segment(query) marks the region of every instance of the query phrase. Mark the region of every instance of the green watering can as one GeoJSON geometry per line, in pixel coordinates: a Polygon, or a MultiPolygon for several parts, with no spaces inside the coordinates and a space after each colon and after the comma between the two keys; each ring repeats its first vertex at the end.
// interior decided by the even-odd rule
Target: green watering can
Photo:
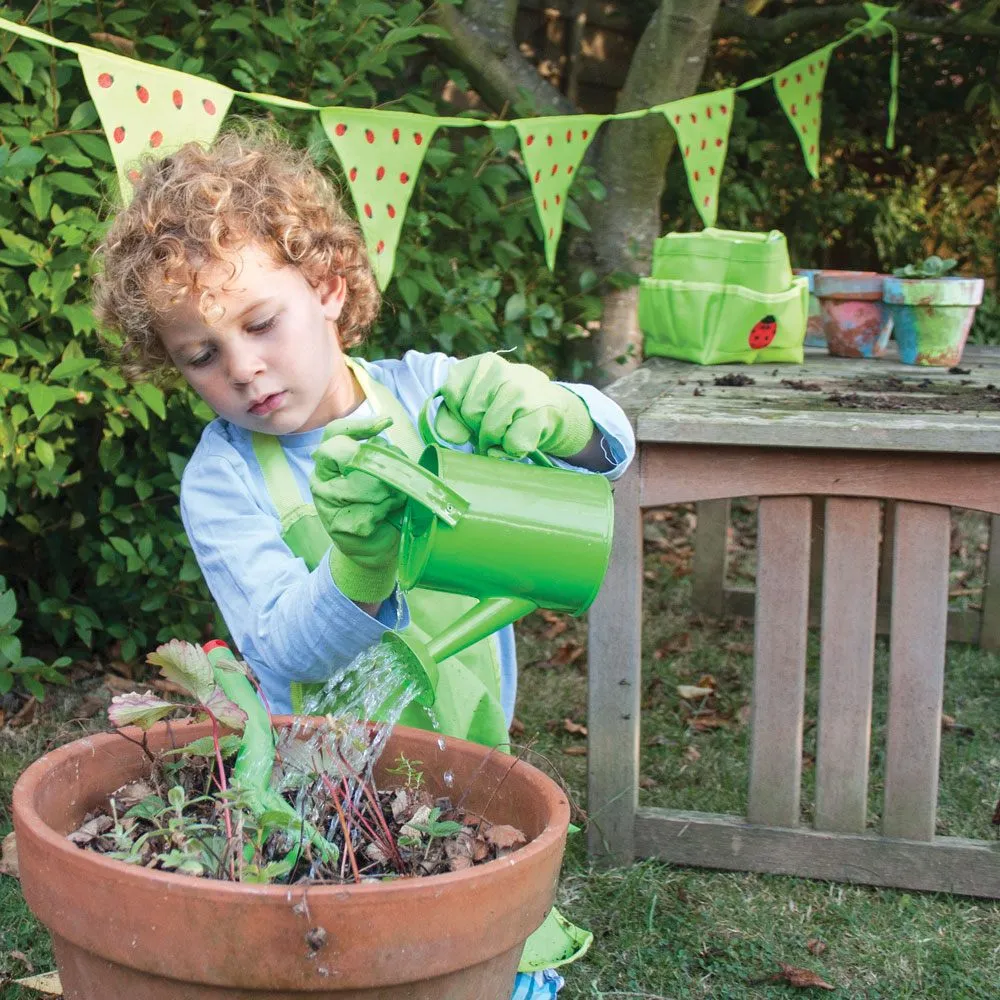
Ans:
{"type": "Polygon", "coordinates": [[[408,497],[402,516],[398,578],[402,589],[421,588],[478,598],[479,602],[430,641],[392,630],[383,637],[419,684],[418,703],[433,704],[439,663],[539,607],[581,616],[596,597],[608,566],[613,534],[612,486],[604,476],[558,468],[540,451],[529,454],[533,464],[451,450],[438,436],[428,414],[435,397],[429,398],[421,413],[418,426],[427,445],[417,462],[375,440],[362,443],[350,465],[387,483],[408,497]]]}

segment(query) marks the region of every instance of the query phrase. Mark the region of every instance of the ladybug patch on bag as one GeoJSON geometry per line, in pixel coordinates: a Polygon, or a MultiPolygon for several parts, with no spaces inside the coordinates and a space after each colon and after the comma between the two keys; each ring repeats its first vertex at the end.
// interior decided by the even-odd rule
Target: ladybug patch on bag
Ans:
{"type": "Polygon", "coordinates": [[[749,334],[749,344],[752,349],[757,350],[770,346],[776,336],[777,324],[775,317],[769,314],[764,317],[754,325],[749,334]]]}

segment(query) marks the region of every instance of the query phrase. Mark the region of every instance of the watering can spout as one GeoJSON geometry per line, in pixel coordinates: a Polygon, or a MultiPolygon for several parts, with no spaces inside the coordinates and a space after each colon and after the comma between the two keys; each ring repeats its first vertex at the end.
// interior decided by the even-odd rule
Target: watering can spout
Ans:
{"type": "Polygon", "coordinates": [[[522,598],[495,597],[481,600],[437,635],[426,641],[409,632],[389,631],[383,637],[382,642],[392,649],[408,674],[418,685],[417,701],[427,707],[433,703],[437,686],[440,663],[536,609],[538,605],[533,601],[522,598]]]}

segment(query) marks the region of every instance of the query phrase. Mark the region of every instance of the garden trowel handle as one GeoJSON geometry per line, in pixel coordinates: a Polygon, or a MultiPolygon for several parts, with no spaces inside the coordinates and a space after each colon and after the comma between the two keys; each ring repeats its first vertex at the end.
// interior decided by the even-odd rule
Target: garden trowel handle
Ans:
{"type": "MultiPolygon", "coordinates": [[[[436,427],[436,417],[432,420],[430,416],[430,409],[436,399],[443,396],[440,388],[425,401],[418,418],[418,429],[425,444],[432,444],[445,448],[453,449],[454,445],[441,437],[436,427]]],[[[527,457],[535,464],[544,467],[555,467],[554,463],[541,451],[536,450],[528,453],[527,457]]],[[[442,401],[442,405],[447,405],[442,401]]]]}
{"type": "Polygon", "coordinates": [[[407,457],[397,450],[369,440],[360,445],[347,467],[363,471],[401,492],[411,500],[421,505],[453,528],[469,509],[469,502],[460,494],[448,486],[436,475],[407,457]]]}

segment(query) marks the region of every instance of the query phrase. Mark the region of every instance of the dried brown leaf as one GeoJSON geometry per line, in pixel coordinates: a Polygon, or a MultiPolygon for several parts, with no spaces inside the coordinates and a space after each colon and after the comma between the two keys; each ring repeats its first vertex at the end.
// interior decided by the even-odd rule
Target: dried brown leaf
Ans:
{"type": "Polygon", "coordinates": [[[499,849],[507,849],[526,842],[525,834],[517,828],[510,825],[492,825],[484,833],[486,840],[499,849]]]}
{"type": "Polygon", "coordinates": [[[788,965],[784,963],[779,963],[781,970],[781,978],[790,985],[802,988],[809,988],[814,987],[829,990],[836,988],[824,980],[817,974],[811,970],[788,965]]]}
{"type": "Polygon", "coordinates": [[[699,750],[694,745],[688,745],[683,752],[683,757],[690,762],[696,762],[700,760],[701,754],[699,750]]]}
{"type": "Polygon", "coordinates": [[[571,756],[585,756],[587,753],[587,748],[584,746],[577,745],[564,748],[562,752],[566,755],[571,756]]]}
{"type": "Polygon", "coordinates": [[[30,960],[23,952],[17,950],[13,950],[8,953],[9,957],[17,960],[21,962],[29,973],[34,973],[34,968],[33,964],[30,960]]]}
{"type": "Polygon", "coordinates": [[[691,685],[679,685],[676,689],[678,696],[683,699],[689,701],[694,701],[706,698],[714,694],[714,689],[710,687],[703,687],[691,685]]]}
{"type": "Polygon", "coordinates": [[[543,637],[547,640],[551,640],[564,632],[568,627],[569,622],[567,617],[548,610],[543,609],[540,612],[541,617],[546,621],[548,626],[543,632],[543,637]]]}
{"type": "Polygon", "coordinates": [[[509,729],[509,735],[522,735],[525,731],[525,725],[515,716],[512,720],[509,729]]]}
{"type": "Polygon", "coordinates": [[[586,726],[575,722],[575,721],[568,717],[563,720],[563,727],[566,732],[575,735],[580,735],[585,737],[589,734],[586,726]]]}
{"type": "Polygon", "coordinates": [[[11,832],[4,837],[2,844],[2,851],[0,851],[0,874],[8,875],[15,878],[19,878],[19,869],[15,833],[11,832]]]}
{"type": "Polygon", "coordinates": [[[114,827],[114,821],[109,815],[99,815],[85,821],[78,829],[67,835],[70,841],[84,847],[114,827]]]}
{"type": "Polygon", "coordinates": [[[558,667],[569,666],[574,662],[583,654],[584,650],[582,644],[575,640],[571,639],[560,646],[553,655],[546,663],[547,666],[558,667]]]}
{"type": "Polygon", "coordinates": [[[658,660],[673,655],[682,655],[690,652],[693,648],[690,632],[683,632],[670,637],[661,644],[653,653],[653,658],[658,660]]]}
{"type": "Polygon", "coordinates": [[[638,781],[639,787],[649,790],[659,786],[659,782],[650,776],[646,775],[641,775],[638,781]]]}
{"type": "Polygon", "coordinates": [[[808,941],[806,946],[808,951],[815,956],[822,955],[827,949],[827,944],[820,939],[813,938],[808,941]]]}
{"type": "Polygon", "coordinates": [[[713,713],[708,713],[693,717],[689,721],[689,725],[696,731],[701,732],[721,728],[725,728],[729,726],[731,720],[713,713]]]}

